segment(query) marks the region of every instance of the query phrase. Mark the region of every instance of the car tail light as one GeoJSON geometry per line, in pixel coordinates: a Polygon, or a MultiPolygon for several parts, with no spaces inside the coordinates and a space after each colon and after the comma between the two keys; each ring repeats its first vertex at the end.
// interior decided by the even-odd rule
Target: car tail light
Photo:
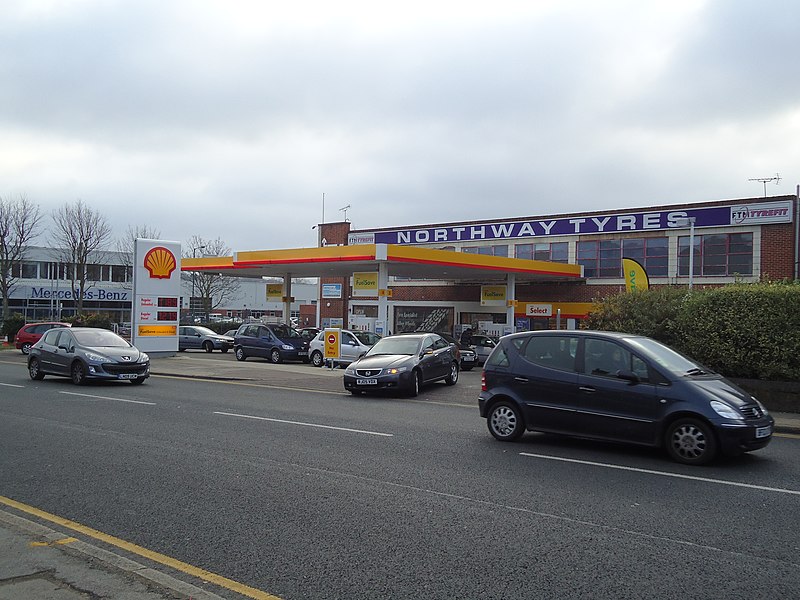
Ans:
{"type": "Polygon", "coordinates": [[[484,370],[482,370],[481,375],[481,391],[487,391],[486,380],[486,375],[484,370]]]}

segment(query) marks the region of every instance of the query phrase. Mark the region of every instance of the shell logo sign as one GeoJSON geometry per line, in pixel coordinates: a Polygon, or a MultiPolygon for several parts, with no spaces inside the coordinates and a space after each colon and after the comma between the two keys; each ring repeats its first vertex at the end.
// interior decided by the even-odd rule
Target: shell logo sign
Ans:
{"type": "Polygon", "coordinates": [[[172,273],[176,268],[177,262],[174,254],[166,248],[161,246],[157,246],[149,250],[144,258],[143,264],[149,273],[151,278],[160,279],[169,279],[172,273]]]}

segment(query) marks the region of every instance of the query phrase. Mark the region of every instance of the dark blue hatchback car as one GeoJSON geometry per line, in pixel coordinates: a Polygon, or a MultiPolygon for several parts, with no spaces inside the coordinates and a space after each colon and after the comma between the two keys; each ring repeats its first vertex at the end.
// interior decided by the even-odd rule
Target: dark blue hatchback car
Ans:
{"type": "Polygon", "coordinates": [[[309,362],[308,339],[302,336],[297,330],[284,324],[273,324],[251,323],[240,326],[234,337],[234,353],[237,360],[242,361],[251,356],[267,358],[274,363],[278,363],[289,360],[309,362]]]}
{"type": "Polygon", "coordinates": [[[770,442],[775,421],[754,397],[731,382],[665,345],[647,337],[599,331],[535,331],[504,336],[486,361],[479,400],[480,415],[486,418],[489,432],[500,441],[516,440],[527,430],[571,435],[586,438],[664,447],[673,459],[684,464],[706,464],[720,454],[735,455],[762,448],[770,442]]]}

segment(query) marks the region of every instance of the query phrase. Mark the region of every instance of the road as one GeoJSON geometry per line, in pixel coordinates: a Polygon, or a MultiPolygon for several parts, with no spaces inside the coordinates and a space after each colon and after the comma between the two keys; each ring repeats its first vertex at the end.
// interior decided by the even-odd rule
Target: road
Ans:
{"type": "MultiPolygon", "coordinates": [[[[700,469],[670,463],[661,452],[528,433],[519,444],[502,444],[491,438],[475,407],[481,372],[463,373],[455,388],[438,384],[425,389],[419,398],[359,397],[302,386],[292,389],[261,384],[153,377],[143,386],[104,384],[75,387],[65,380],[30,381],[19,357],[0,356],[0,494],[286,599],[316,598],[722,598],[797,597],[800,586],[800,439],[778,436],[762,451],[700,469]]],[[[207,360],[232,360],[230,356],[210,355],[207,360]]]]}

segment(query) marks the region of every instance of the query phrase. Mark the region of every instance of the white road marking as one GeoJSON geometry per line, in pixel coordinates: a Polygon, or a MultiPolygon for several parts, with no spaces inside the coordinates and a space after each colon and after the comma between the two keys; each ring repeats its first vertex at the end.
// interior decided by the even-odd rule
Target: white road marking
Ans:
{"type": "Polygon", "coordinates": [[[147,405],[155,406],[157,403],[149,402],[118,398],[109,397],[94,395],[85,394],[70,392],[61,391],[60,394],[89,398],[96,399],[110,400],[114,401],[147,405]]]}
{"type": "Polygon", "coordinates": [[[18,385],[14,384],[0,383],[0,386],[10,387],[19,388],[23,388],[26,386],[18,385]]]}
{"type": "Polygon", "coordinates": [[[303,426],[327,429],[386,437],[393,437],[393,434],[354,429],[339,427],[317,424],[277,419],[257,416],[215,411],[213,414],[258,420],[303,426]]]}
{"type": "Polygon", "coordinates": [[[568,462],[613,469],[624,470],[648,474],[706,482],[732,486],[750,488],[765,491],[796,495],[800,495],[800,491],[749,484],[738,482],[722,480],[667,472],[603,463],[537,454],[527,453],[520,453],[521,456],[568,462]]]}

